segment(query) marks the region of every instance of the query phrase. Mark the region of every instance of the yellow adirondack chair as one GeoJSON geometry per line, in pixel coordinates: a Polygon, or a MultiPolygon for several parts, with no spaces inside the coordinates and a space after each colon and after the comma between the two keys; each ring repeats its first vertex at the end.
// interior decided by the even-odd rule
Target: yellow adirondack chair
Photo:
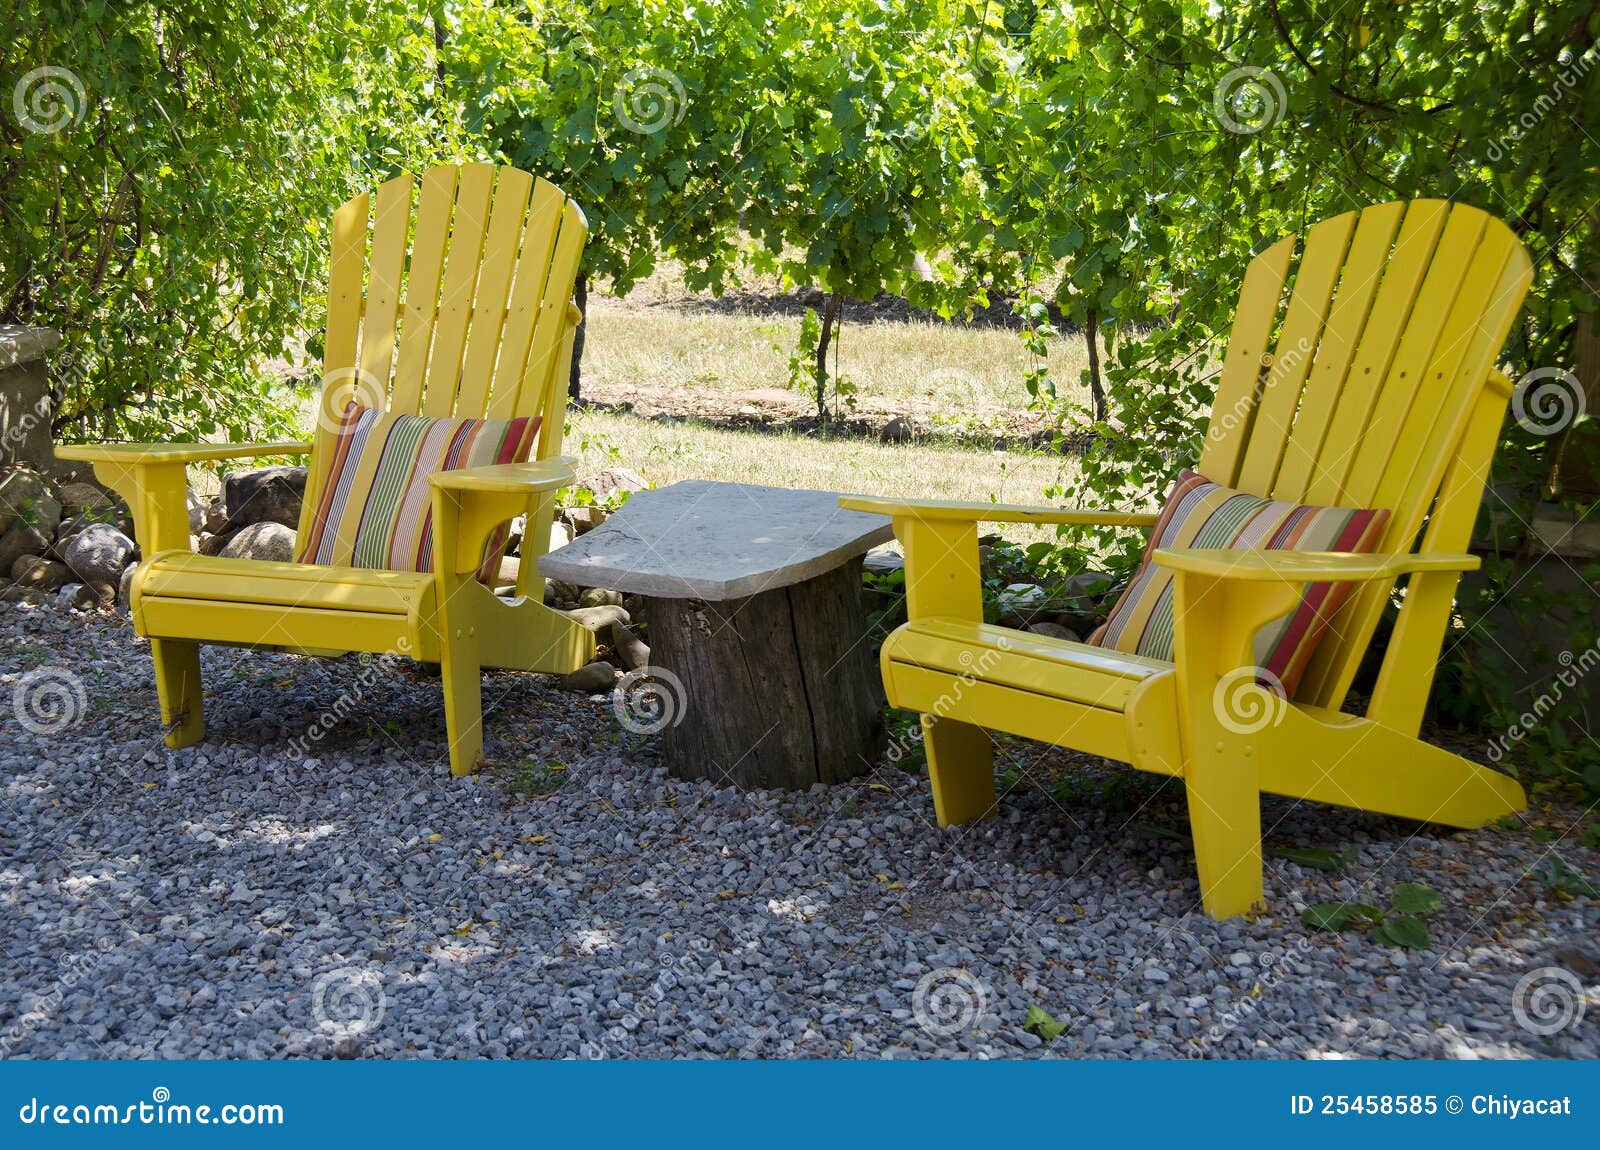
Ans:
{"type": "Polygon", "coordinates": [[[556,187],[517,169],[471,164],[430,168],[419,181],[405,174],[345,203],[333,216],[325,364],[317,431],[313,443],[81,445],[59,448],[60,457],[94,462],[96,477],[127,499],[145,557],[132,579],[132,614],[137,633],[150,637],[167,746],[187,747],[204,737],[199,642],[325,654],[394,652],[441,664],[451,768],[458,775],[474,770],[482,750],[480,667],[567,673],[593,657],[593,636],[544,604],[536,559],[547,547],[556,491],[573,479],[572,460],[560,456],[568,372],[579,314],[570,299],[587,227],[582,211],[556,187]],[[352,399],[371,407],[432,416],[542,417],[534,461],[437,473],[432,478],[434,572],[415,573],[209,557],[189,550],[185,467],[209,459],[311,454],[299,531],[302,539],[316,511],[320,473],[345,404],[352,399]],[[516,599],[502,601],[475,579],[486,540],[499,525],[527,514],[516,599]]]}
{"type": "Polygon", "coordinates": [[[1478,565],[1465,551],[1512,388],[1494,364],[1531,279],[1530,258],[1507,226],[1472,207],[1422,200],[1380,205],[1317,223],[1306,236],[1286,304],[1283,290],[1298,247],[1293,235],[1261,253],[1247,268],[1198,472],[1208,479],[1255,495],[1322,505],[1385,508],[1392,513],[1378,552],[1370,555],[1189,549],[1157,552],[1156,561],[1174,572],[1175,663],[991,626],[981,622],[977,522],[1149,526],[1152,515],[852,497],[843,506],[890,515],[906,553],[908,619],[882,648],[882,672],[891,704],[920,712],[936,811],[941,826],[983,817],[995,804],[989,728],[1086,751],[1185,781],[1203,906],[1217,919],[1251,911],[1263,903],[1259,795],[1267,792],[1459,827],[1473,827],[1526,806],[1515,781],[1417,738],[1460,572],[1478,565]],[[1290,703],[1255,685],[1250,638],[1259,626],[1290,611],[1308,582],[1359,582],[1333,623],[1290,703]],[[1384,605],[1401,576],[1407,576],[1402,607],[1364,718],[1340,711],[1384,605]]]}

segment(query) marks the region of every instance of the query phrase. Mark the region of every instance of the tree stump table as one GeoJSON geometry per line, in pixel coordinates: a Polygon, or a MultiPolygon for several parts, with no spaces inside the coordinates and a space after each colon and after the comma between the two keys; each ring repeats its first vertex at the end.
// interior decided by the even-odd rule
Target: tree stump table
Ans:
{"type": "Polygon", "coordinates": [[[630,592],[644,598],[652,669],[680,703],[661,732],[664,760],[673,775],[753,788],[801,788],[846,780],[871,770],[881,753],[883,690],[870,647],[861,592],[862,555],[893,536],[889,518],[840,509],[836,493],[695,480],[637,493],[604,523],[539,560],[543,575],[583,586],[630,592]]]}

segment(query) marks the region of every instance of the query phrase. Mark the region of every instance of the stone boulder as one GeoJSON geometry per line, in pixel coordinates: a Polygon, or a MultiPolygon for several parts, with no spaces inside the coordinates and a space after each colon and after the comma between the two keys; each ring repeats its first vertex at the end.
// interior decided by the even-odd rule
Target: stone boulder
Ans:
{"type": "Polygon", "coordinates": [[[618,493],[629,493],[648,489],[649,483],[642,475],[628,468],[617,467],[603,470],[590,476],[578,479],[573,486],[587,489],[592,492],[597,501],[606,501],[618,493]]]}
{"type": "Polygon", "coordinates": [[[0,538],[0,570],[9,571],[20,556],[42,556],[50,547],[52,539],[32,524],[20,521],[13,524],[0,538]]]}
{"type": "Polygon", "coordinates": [[[271,522],[293,528],[297,525],[307,480],[307,467],[278,466],[232,473],[224,480],[223,499],[228,518],[225,531],[254,524],[271,522]]]}
{"type": "Polygon", "coordinates": [[[117,509],[118,500],[95,485],[83,482],[74,481],[62,485],[60,492],[63,520],[88,515],[104,520],[113,517],[117,509]]]}
{"type": "Polygon", "coordinates": [[[0,535],[4,534],[19,522],[31,525],[48,538],[53,534],[62,517],[63,505],[60,492],[48,477],[26,465],[13,465],[0,472],[0,535]]]}
{"type": "Polygon", "coordinates": [[[31,555],[24,555],[17,558],[10,570],[11,577],[18,585],[36,588],[42,591],[54,591],[73,581],[72,571],[63,563],[31,555]]]}
{"type": "Polygon", "coordinates": [[[256,523],[246,526],[233,535],[221,549],[219,555],[230,558],[285,562],[293,562],[296,535],[294,530],[275,521],[256,523]]]}
{"type": "Polygon", "coordinates": [[[85,583],[109,583],[115,586],[119,582],[124,568],[133,560],[136,548],[133,541],[117,528],[105,523],[89,523],[71,537],[61,549],[62,557],[68,567],[85,583]]]}
{"type": "Polygon", "coordinates": [[[557,682],[560,689],[588,694],[593,694],[610,691],[619,673],[609,662],[597,661],[588,664],[564,676],[557,682]]]}

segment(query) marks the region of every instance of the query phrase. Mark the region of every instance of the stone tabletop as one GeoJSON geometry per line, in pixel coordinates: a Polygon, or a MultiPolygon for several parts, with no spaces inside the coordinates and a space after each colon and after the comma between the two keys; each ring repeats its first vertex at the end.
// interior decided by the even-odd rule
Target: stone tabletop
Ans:
{"type": "Polygon", "coordinates": [[[622,509],[572,543],[539,559],[542,575],[587,587],[595,586],[660,598],[694,598],[714,602],[747,596],[813,579],[893,537],[889,517],[840,509],[840,493],[692,480],[634,494],[622,509]]]}

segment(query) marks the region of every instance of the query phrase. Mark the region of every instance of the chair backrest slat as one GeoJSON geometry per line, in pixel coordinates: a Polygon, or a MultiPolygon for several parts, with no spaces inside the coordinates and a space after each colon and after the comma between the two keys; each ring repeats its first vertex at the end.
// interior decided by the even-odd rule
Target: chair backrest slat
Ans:
{"type": "Polygon", "coordinates": [[[499,360],[496,365],[489,413],[496,418],[509,418],[515,415],[524,372],[537,321],[560,226],[565,197],[554,185],[540,178],[535,182],[521,241],[522,248],[515,281],[512,288],[506,320],[506,333],[499,360]]]}
{"type": "Polygon", "coordinates": [[[439,307],[439,292],[450,233],[459,170],[454,165],[431,168],[422,178],[401,331],[399,356],[389,402],[396,411],[420,411],[424,379],[439,307]]]}
{"type": "Polygon", "coordinates": [[[486,412],[507,313],[508,299],[524,233],[532,176],[515,169],[504,169],[496,185],[459,388],[456,396],[455,409],[486,412]]]}
{"type": "MultiPolygon", "coordinates": [[[[568,382],[561,371],[571,346],[563,340],[566,329],[564,319],[571,302],[571,285],[574,281],[587,229],[582,213],[576,204],[568,199],[564,207],[527,362],[524,369],[515,409],[519,415],[552,408],[565,396],[568,382]]],[[[552,453],[550,443],[559,444],[560,430],[553,430],[554,440],[541,439],[540,459],[552,453]]]]}
{"type": "Polygon", "coordinates": [[[484,240],[488,225],[495,172],[493,165],[471,164],[462,167],[432,351],[429,358],[421,415],[444,418],[454,413],[456,392],[461,376],[463,357],[484,255],[484,240]]]}
{"type": "Polygon", "coordinates": [[[377,193],[359,357],[361,375],[381,382],[388,379],[393,361],[407,240],[411,218],[411,204],[414,182],[408,175],[387,181],[377,193]]]}
{"type": "MultiPolygon", "coordinates": [[[[1463,550],[1472,524],[1459,507],[1480,497],[1494,445],[1482,434],[1468,439],[1468,425],[1503,416],[1506,396],[1489,385],[1490,372],[1531,280],[1531,262],[1507,225],[1469,206],[1423,200],[1405,204],[1384,204],[1313,226],[1296,265],[1294,236],[1261,253],[1246,274],[1199,471],[1214,480],[1255,494],[1316,504],[1384,508],[1391,513],[1380,551],[1409,553],[1417,543],[1449,474],[1454,509],[1447,523],[1434,523],[1421,544],[1427,550],[1463,550]],[[1292,289],[1285,305],[1280,290],[1293,270],[1292,289]],[[1272,355],[1265,354],[1274,331],[1279,335],[1272,355]]],[[[1331,706],[1341,704],[1384,608],[1392,587],[1371,582],[1347,601],[1300,683],[1301,700],[1331,706]]],[[[1404,630],[1407,642],[1440,644],[1444,622],[1436,604],[1404,630]]]]}

